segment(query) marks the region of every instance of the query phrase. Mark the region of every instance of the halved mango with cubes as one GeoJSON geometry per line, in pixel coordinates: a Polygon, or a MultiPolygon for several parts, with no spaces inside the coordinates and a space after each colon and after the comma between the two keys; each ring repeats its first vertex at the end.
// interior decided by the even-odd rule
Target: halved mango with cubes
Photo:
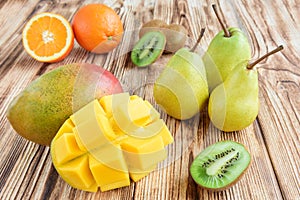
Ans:
{"type": "Polygon", "coordinates": [[[51,154],[54,166],[62,178],[71,186],[85,191],[96,192],[99,187],[101,191],[105,191],[130,185],[130,179],[136,182],[146,176],[156,168],[157,164],[166,158],[167,154],[165,147],[173,142],[173,138],[159,114],[150,103],[135,95],[131,96],[127,93],[121,93],[103,97],[99,100],[96,99],[75,113],[66,120],[52,141],[51,146],[51,154]]]}

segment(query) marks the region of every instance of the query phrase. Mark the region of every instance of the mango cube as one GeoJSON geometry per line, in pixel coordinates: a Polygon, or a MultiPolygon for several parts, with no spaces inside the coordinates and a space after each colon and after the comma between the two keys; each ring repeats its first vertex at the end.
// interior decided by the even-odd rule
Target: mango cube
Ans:
{"type": "Polygon", "coordinates": [[[121,142],[121,146],[124,151],[126,162],[128,163],[129,171],[132,172],[140,172],[144,170],[146,170],[152,166],[165,159],[166,157],[166,151],[165,151],[163,142],[161,137],[156,137],[148,139],[140,139],[131,137],[127,139],[122,143],[121,142]]]}
{"type": "Polygon", "coordinates": [[[57,134],[55,135],[58,137],[60,137],[62,134],[67,133],[71,133],[74,127],[75,126],[70,118],[65,121],[65,122],[60,128],[57,134]]]}
{"type": "Polygon", "coordinates": [[[95,181],[89,167],[88,157],[84,156],[71,161],[70,162],[66,164],[61,166],[58,171],[67,182],[72,186],[78,188],[86,189],[88,190],[94,185],[95,181]]]}
{"type": "MultiPolygon", "coordinates": [[[[130,185],[130,181],[129,176],[127,170],[126,163],[125,165],[123,171],[118,168],[117,169],[110,167],[116,165],[116,163],[111,163],[107,165],[106,163],[103,163],[92,156],[90,156],[90,168],[95,179],[97,183],[101,190],[101,191],[105,191],[130,185]]],[[[118,166],[121,163],[117,163],[118,166]]],[[[118,158],[117,156],[116,159],[118,158]]]]}
{"type": "Polygon", "coordinates": [[[129,94],[127,93],[119,93],[121,94],[116,94],[102,97],[99,101],[100,105],[104,108],[103,109],[108,117],[111,117],[113,115],[114,107],[119,104],[122,103],[128,102],[130,98],[129,94]]]}
{"type": "Polygon", "coordinates": [[[76,140],[74,134],[75,133],[65,133],[59,137],[55,143],[55,147],[54,148],[56,156],[57,162],[60,164],[62,164],[75,158],[80,156],[85,153],[84,152],[80,150],[76,142],[76,140]]]}
{"type": "Polygon", "coordinates": [[[78,143],[81,149],[93,149],[98,147],[104,145],[111,140],[115,139],[116,137],[111,127],[107,118],[102,115],[97,115],[94,117],[90,118],[90,120],[83,122],[76,126],[73,130],[74,131],[76,135],[76,139],[79,140],[78,143]]]}
{"type": "Polygon", "coordinates": [[[131,121],[138,125],[143,126],[144,126],[151,122],[152,120],[151,112],[152,108],[148,107],[145,103],[141,98],[137,98],[133,100],[131,100],[128,104],[128,110],[129,116],[131,121]]]}

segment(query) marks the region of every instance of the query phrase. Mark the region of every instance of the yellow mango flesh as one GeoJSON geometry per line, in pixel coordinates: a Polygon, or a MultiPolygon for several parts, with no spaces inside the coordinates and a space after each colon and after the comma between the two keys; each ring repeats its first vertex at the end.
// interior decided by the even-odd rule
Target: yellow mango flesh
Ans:
{"type": "Polygon", "coordinates": [[[173,138],[164,122],[160,118],[159,114],[148,101],[146,101],[135,95],[131,96],[127,93],[122,93],[103,97],[98,100],[94,100],[75,113],[64,123],[51,143],[51,154],[54,166],[63,179],[73,187],[86,191],[95,192],[100,188],[101,192],[130,185],[130,179],[136,182],[146,176],[155,169],[158,163],[166,158],[167,154],[165,148],[169,144],[173,142],[173,138]]]}

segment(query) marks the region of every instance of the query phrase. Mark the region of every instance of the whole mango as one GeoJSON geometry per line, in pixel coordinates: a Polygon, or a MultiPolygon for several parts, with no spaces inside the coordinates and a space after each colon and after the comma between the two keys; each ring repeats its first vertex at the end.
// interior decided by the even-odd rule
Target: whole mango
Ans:
{"type": "Polygon", "coordinates": [[[103,96],[122,92],[123,90],[121,85],[117,78],[110,72],[96,65],[88,64],[82,63],[84,64],[70,64],[59,67],[41,76],[35,80],[22,91],[11,103],[8,108],[7,117],[15,131],[20,135],[29,140],[42,145],[50,145],[51,141],[61,126],[68,117],[91,101],[96,98],[100,98],[103,96]]]}

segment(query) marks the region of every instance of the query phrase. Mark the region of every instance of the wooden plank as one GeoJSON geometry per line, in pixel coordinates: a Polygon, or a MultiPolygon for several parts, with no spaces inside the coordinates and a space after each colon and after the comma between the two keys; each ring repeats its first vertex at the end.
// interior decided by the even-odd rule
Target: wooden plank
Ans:
{"type": "Polygon", "coordinates": [[[266,2],[260,2],[257,7],[264,8],[263,12],[252,6],[237,5],[237,7],[246,7],[238,13],[245,19],[247,26],[251,30],[250,34],[254,41],[255,46],[254,57],[256,58],[270,50],[279,44],[283,44],[285,48],[282,53],[269,58],[260,65],[258,70],[260,75],[260,88],[261,96],[260,100],[261,104],[260,112],[258,117],[260,128],[262,129],[263,135],[279,185],[282,194],[285,199],[295,199],[299,198],[300,188],[299,170],[300,166],[299,160],[300,150],[299,132],[300,128],[299,120],[300,108],[299,98],[300,70],[297,66],[300,60],[297,53],[300,49],[298,43],[300,37],[293,34],[300,31],[299,23],[295,23],[295,19],[299,19],[299,12],[295,13],[293,8],[297,7],[296,2],[284,1],[276,1],[271,4],[266,2]],[[259,24],[255,28],[253,24],[259,24]]]}
{"type": "Polygon", "coordinates": [[[70,20],[78,8],[93,1],[33,1],[23,2],[11,0],[0,4],[0,28],[6,32],[0,36],[0,128],[1,132],[0,149],[1,153],[0,174],[0,199],[160,199],[296,199],[300,197],[299,124],[300,113],[299,88],[300,83],[299,58],[299,17],[298,6],[295,1],[277,0],[273,2],[227,1],[216,2],[222,7],[222,16],[226,17],[226,24],[239,27],[249,35],[252,45],[254,59],[258,57],[279,44],[284,44],[284,51],[262,63],[259,70],[260,76],[260,96],[261,108],[258,118],[254,124],[242,131],[225,134],[213,127],[209,120],[206,109],[193,119],[185,121],[178,121],[168,116],[156,105],[152,95],[153,83],[172,55],[164,55],[154,64],[147,68],[141,69],[134,66],[130,60],[130,51],[137,40],[138,30],[143,23],[153,18],[162,19],[170,23],[180,23],[188,29],[190,38],[187,45],[191,46],[200,32],[201,27],[206,27],[206,33],[198,49],[199,53],[203,53],[210,41],[220,29],[211,8],[211,1],[202,2],[195,0],[161,1],[156,0],[142,1],[105,1],[105,3],[114,8],[120,16],[126,30],[122,44],[108,55],[99,55],[88,53],[76,43],[72,53],[63,61],[50,65],[37,62],[32,59],[24,52],[21,42],[21,32],[24,24],[33,14],[43,11],[60,13],[70,20]],[[127,187],[107,192],[88,193],[71,188],[61,179],[52,165],[48,147],[43,147],[27,141],[16,134],[10,126],[5,116],[9,102],[36,77],[60,65],[73,62],[86,62],[98,64],[114,73],[120,80],[125,89],[132,94],[137,94],[148,100],[159,110],[175,138],[175,143],[168,147],[168,158],[159,165],[158,169],[142,180],[127,187]],[[207,146],[221,140],[232,140],[244,143],[252,155],[252,163],[249,169],[238,183],[230,189],[220,192],[210,192],[197,186],[189,174],[189,168],[195,156],[207,146]]]}

